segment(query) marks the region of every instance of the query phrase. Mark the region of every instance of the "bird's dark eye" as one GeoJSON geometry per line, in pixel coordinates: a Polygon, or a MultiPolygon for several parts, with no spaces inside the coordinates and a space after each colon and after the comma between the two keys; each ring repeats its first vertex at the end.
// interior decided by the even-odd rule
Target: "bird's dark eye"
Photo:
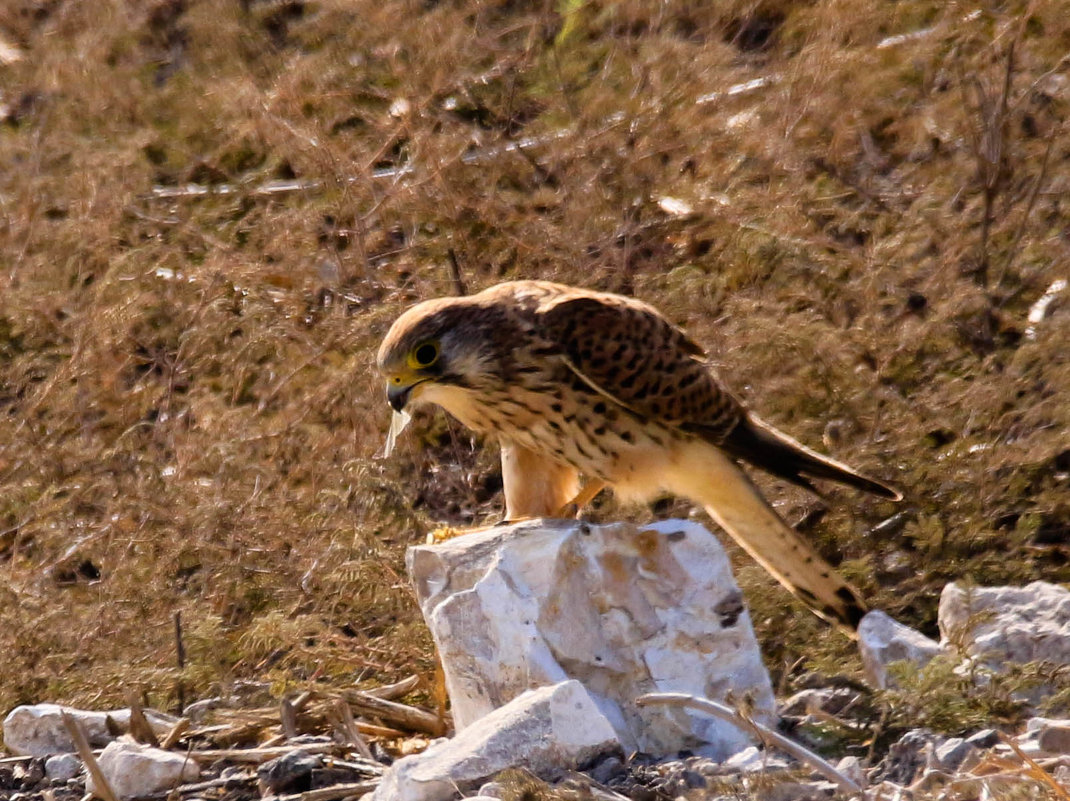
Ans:
{"type": "Polygon", "coordinates": [[[439,353],[438,346],[432,342],[425,342],[416,347],[412,354],[412,359],[415,366],[423,368],[430,366],[437,360],[439,353]]]}

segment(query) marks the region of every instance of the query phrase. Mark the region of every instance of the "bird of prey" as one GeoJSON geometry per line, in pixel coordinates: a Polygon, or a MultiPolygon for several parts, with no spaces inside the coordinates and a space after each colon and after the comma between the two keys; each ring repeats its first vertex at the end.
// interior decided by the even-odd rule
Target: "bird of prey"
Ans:
{"type": "Polygon", "coordinates": [[[666,492],[685,497],[697,503],[776,579],[824,618],[854,630],[866,607],[860,596],[802,537],[779,517],[737,463],[743,461],[816,492],[809,479],[828,479],[899,501],[898,490],[810,449],[759,419],[723,384],[706,359],[704,350],[651,306],[632,298],[541,281],[517,281],[498,284],[475,295],[428,300],[409,309],[393,323],[378,352],[378,367],[385,376],[389,403],[397,413],[417,403],[437,404],[469,428],[500,439],[507,519],[563,515],[589,501],[606,485],[625,500],[642,501],[666,492]],[[579,476],[587,478],[581,492],[579,476]]]}

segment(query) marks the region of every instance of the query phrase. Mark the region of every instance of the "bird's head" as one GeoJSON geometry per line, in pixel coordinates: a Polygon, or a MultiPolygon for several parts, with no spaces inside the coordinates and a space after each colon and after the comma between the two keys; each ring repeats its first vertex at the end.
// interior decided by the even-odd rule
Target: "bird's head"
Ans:
{"type": "Polygon", "coordinates": [[[488,369],[493,358],[488,335],[490,322],[486,318],[485,310],[470,303],[464,298],[446,298],[423,302],[408,310],[395,321],[380,346],[377,361],[379,370],[386,377],[388,401],[396,412],[415,402],[434,402],[449,408],[449,399],[457,389],[464,390],[483,386],[492,372],[488,369]]]}

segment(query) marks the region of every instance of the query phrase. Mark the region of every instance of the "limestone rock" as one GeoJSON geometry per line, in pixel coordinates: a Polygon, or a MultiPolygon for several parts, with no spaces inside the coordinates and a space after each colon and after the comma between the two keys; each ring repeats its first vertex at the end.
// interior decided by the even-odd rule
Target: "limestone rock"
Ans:
{"type": "MultiPolygon", "coordinates": [[[[106,747],[98,758],[100,768],[109,785],[120,800],[137,798],[172,789],[180,784],[195,781],[199,778],[199,769],[196,763],[184,755],[170,752],[122,739],[113,741],[106,747]]],[[[91,775],[86,785],[87,793],[97,793],[91,775]]]]}
{"type": "Polygon", "coordinates": [[[522,767],[545,779],[552,779],[564,770],[574,769],[602,754],[620,749],[620,744],[610,723],[601,713],[590,695],[578,681],[566,681],[526,692],[460,732],[452,739],[439,741],[422,753],[402,758],[387,770],[373,796],[374,801],[447,801],[458,791],[464,792],[478,788],[494,775],[508,767],[522,767]]]}
{"type": "MultiPolygon", "coordinates": [[[[9,713],[3,722],[4,744],[14,755],[25,755],[41,757],[61,753],[74,753],[76,749],[63,723],[61,715],[65,708],[55,704],[42,704],[18,706],[9,713]]],[[[105,745],[115,738],[109,733],[106,721],[106,713],[81,711],[65,709],[79,721],[91,745],[97,747],[105,745]]]]}
{"type": "MultiPolygon", "coordinates": [[[[129,709],[103,712],[80,710],[51,703],[17,706],[8,714],[3,723],[4,745],[15,755],[44,756],[63,753],[74,753],[76,749],[62,720],[62,714],[65,710],[80,724],[91,746],[102,747],[114,740],[116,736],[109,728],[108,719],[121,729],[129,727],[129,709]]],[[[146,717],[157,736],[164,736],[177,719],[153,711],[145,710],[146,717]]]]}
{"type": "Polygon", "coordinates": [[[697,748],[722,759],[749,744],[749,737],[730,724],[665,706],[634,707],[633,699],[647,692],[686,692],[718,700],[750,698],[755,718],[769,724],[774,718],[774,699],[746,609],[720,542],[699,524],[671,519],[643,529],[624,523],[596,526],[576,522],[536,520],[464,535],[440,545],[410,547],[406,561],[425,617],[442,658],[455,724],[460,731],[528,689],[574,678],[582,682],[614,727],[626,749],[661,755],[697,748]]]}
{"type": "Polygon", "coordinates": [[[885,689],[890,685],[888,666],[895,662],[909,662],[920,668],[941,652],[940,644],[917,631],[896,621],[884,612],[875,609],[863,617],[858,628],[858,643],[867,680],[876,688],[885,689]]]}
{"type": "Polygon", "coordinates": [[[1051,583],[1037,581],[1022,587],[967,588],[951,582],[943,589],[939,606],[939,624],[943,639],[964,637],[968,654],[982,659],[996,670],[1005,661],[1020,663],[1045,660],[1059,665],[1070,663],[1070,590],[1051,583]]]}

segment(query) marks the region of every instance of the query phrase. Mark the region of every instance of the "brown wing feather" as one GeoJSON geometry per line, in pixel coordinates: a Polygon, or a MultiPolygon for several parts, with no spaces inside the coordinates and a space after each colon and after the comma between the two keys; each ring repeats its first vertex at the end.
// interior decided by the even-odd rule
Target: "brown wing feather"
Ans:
{"type": "Polygon", "coordinates": [[[591,293],[564,296],[544,305],[539,312],[543,334],[561,349],[570,368],[595,390],[635,413],[671,426],[701,425],[712,433],[719,430],[726,434],[743,416],[743,406],[720,383],[704,361],[705,353],[701,347],[652,308],[638,301],[591,293]]]}
{"type": "Polygon", "coordinates": [[[895,488],[862,474],[847,465],[812,450],[748,413],[742,403],[726,388],[706,362],[704,350],[654,308],[633,299],[569,289],[545,298],[538,312],[543,333],[562,350],[569,367],[590,387],[632,412],[694,434],[740,459],[820,495],[808,478],[828,479],[899,501],[902,496],[895,488]]]}

